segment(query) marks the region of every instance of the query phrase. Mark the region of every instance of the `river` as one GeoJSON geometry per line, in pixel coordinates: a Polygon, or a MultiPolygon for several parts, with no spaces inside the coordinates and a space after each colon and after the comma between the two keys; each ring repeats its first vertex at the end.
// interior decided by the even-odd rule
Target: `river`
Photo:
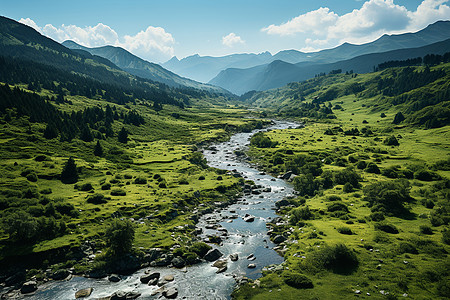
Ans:
{"type": "Polygon", "coordinates": [[[249,133],[240,133],[233,135],[229,141],[217,144],[203,151],[209,166],[240,173],[245,179],[254,181],[256,185],[261,185],[267,191],[260,194],[248,194],[242,197],[238,202],[227,207],[202,216],[196,226],[203,229],[202,237],[220,233],[215,229],[206,229],[207,224],[214,223],[227,230],[227,237],[220,246],[212,245],[224,254],[222,258],[227,258],[231,254],[238,253],[239,261],[234,262],[228,259],[227,270],[222,273],[216,274],[217,268],[211,267],[212,263],[201,263],[183,270],[171,268],[146,268],[138,271],[129,276],[122,276],[121,282],[113,283],[105,279],[93,279],[81,277],[74,277],[70,280],[53,282],[42,285],[34,295],[25,298],[42,300],[53,299],[74,299],[75,292],[84,288],[92,287],[93,291],[90,297],[83,299],[94,299],[108,296],[119,290],[124,292],[135,291],[141,293],[140,299],[158,299],[161,294],[151,295],[159,287],[142,284],[139,278],[147,270],[160,272],[161,276],[168,275],[173,275],[175,279],[171,284],[176,286],[178,291],[178,299],[229,299],[235,285],[235,276],[246,276],[254,280],[261,276],[261,269],[265,266],[273,264],[280,264],[284,260],[273,249],[274,245],[267,235],[266,223],[276,217],[273,203],[293,194],[293,187],[284,181],[262,173],[255,166],[244,160],[240,160],[234,153],[235,150],[241,150],[248,146],[250,137],[257,132],[269,129],[282,129],[299,126],[298,124],[284,121],[278,121],[273,125],[263,130],[255,130],[249,133]],[[243,217],[247,214],[255,217],[253,222],[244,222],[243,217]],[[246,259],[251,253],[255,256],[254,260],[246,259]],[[248,268],[248,264],[254,264],[256,268],[248,268]]]}

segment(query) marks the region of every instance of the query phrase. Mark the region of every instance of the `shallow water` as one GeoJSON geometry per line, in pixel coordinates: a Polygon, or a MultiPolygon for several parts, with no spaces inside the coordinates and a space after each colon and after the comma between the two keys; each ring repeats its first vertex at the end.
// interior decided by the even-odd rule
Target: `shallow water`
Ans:
{"type": "MultiPolygon", "coordinates": [[[[68,281],[52,282],[39,287],[38,293],[26,299],[74,299],[75,292],[84,288],[92,287],[94,290],[90,297],[83,299],[92,299],[109,296],[117,291],[137,291],[142,294],[138,299],[157,299],[160,295],[150,296],[159,287],[149,286],[141,283],[139,279],[147,269],[160,272],[161,276],[173,274],[176,280],[168,285],[176,285],[179,293],[177,299],[229,299],[235,285],[235,280],[233,276],[243,275],[253,279],[259,278],[263,267],[272,264],[279,264],[284,260],[272,249],[274,245],[267,236],[266,222],[276,217],[273,203],[293,194],[292,186],[280,179],[276,179],[269,175],[264,175],[254,166],[245,161],[241,161],[234,154],[235,150],[242,149],[248,145],[250,137],[261,129],[248,133],[234,134],[228,142],[213,145],[216,149],[203,151],[209,166],[241,173],[244,178],[253,181],[264,188],[270,187],[272,191],[262,193],[258,195],[246,195],[236,203],[230,206],[201,217],[197,226],[203,229],[202,237],[211,234],[219,234],[216,230],[204,228],[213,219],[219,220],[218,224],[228,231],[228,235],[221,246],[212,245],[223,253],[223,258],[227,258],[231,254],[235,253],[239,254],[239,261],[233,262],[228,259],[228,268],[224,273],[216,274],[217,268],[211,266],[212,263],[203,263],[187,268],[186,272],[171,268],[146,268],[138,271],[129,276],[122,276],[122,281],[113,284],[106,279],[93,279],[81,277],[75,277],[68,281]],[[244,214],[255,216],[255,222],[247,223],[243,219],[244,214]],[[246,259],[251,253],[257,258],[252,261],[246,259]],[[247,266],[251,263],[255,264],[256,268],[250,270],[247,266]],[[233,219],[229,217],[237,214],[239,218],[233,219]]],[[[298,127],[295,123],[280,121],[267,129],[282,129],[290,127],[298,127]]]]}

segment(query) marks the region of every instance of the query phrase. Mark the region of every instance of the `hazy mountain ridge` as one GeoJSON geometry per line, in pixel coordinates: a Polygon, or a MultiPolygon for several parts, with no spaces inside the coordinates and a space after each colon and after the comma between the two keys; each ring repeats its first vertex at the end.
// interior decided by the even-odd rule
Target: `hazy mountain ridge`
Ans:
{"type": "Polygon", "coordinates": [[[319,63],[330,63],[348,59],[365,54],[383,52],[400,49],[420,47],[447,39],[450,35],[450,21],[438,21],[417,32],[394,35],[384,35],[372,42],[359,45],[346,43],[334,48],[311,53],[306,53],[296,50],[284,50],[273,55],[268,52],[257,54],[235,54],[221,57],[217,57],[193,55],[179,60],[175,57],[162,65],[166,68],[180,75],[200,81],[213,83],[213,77],[218,75],[221,71],[230,68],[251,68],[263,64],[268,64],[276,60],[282,60],[289,63],[296,63],[309,61],[319,63]]]}
{"type": "Polygon", "coordinates": [[[212,86],[208,84],[200,83],[190,79],[184,78],[164,68],[157,64],[146,61],[134,55],[123,48],[111,46],[106,46],[94,48],[88,48],[71,41],[65,41],[61,45],[73,50],[77,50],[77,49],[89,52],[90,54],[102,57],[110,61],[125,71],[129,73],[137,76],[166,84],[175,87],[188,87],[206,90],[211,92],[222,93],[229,93],[221,88],[212,86]]]}
{"type": "Polygon", "coordinates": [[[210,83],[218,85],[237,94],[242,94],[251,90],[265,90],[280,87],[291,82],[296,82],[305,80],[311,78],[320,73],[327,73],[333,70],[340,69],[344,72],[352,70],[357,73],[365,73],[370,72],[379,64],[391,60],[402,60],[410,58],[422,57],[428,54],[437,54],[441,55],[450,51],[450,39],[418,48],[402,49],[379,53],[367,54],[347,60],[332,63],[322,64],[315,64],[311,62],[303,62],[294,64],[278,61],[273,62],[267,65],[249,69],[228,69],[223,71],[215,78],[210,83]]]}

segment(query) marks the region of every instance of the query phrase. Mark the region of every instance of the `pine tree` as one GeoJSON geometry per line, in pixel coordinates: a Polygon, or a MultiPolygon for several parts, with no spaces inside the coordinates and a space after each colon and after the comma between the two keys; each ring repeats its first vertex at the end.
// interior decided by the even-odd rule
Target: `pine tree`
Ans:
{"type": "Polygon", "coordinates": [[[71,156],[66,163],[60,176],[61,182],[68,184],[72,183],[76,183],[78,180],[78,174],[77,167],[73,158],[71,156]]]}
{"type": "Polygon", "coordinates": [[[404,119],[405,121],[405,119],[404,115],[400,112],[398,112],[395,116],[393,122],[394,124],[398,124],[401,123],[404,119]]]}
{"type": "Polygon", "coordinates": [[[103,149],[101,145],[99,140],[98,140],[96,145],[94,149],[94,155],[97,156],[101,157],[103,154],[103,149]]]}
{"type": "Polygon", "coordinates": [[[128,133],[127,131],[123,126],[118,135],[118,141],[122,143],[127,143],[128,139],[128,133]]]}

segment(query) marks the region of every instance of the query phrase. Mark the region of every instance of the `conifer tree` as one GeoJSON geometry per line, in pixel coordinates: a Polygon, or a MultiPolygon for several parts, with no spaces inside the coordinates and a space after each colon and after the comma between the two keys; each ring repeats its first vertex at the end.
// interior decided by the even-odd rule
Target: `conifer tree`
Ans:
{"type": "Polygon", "coordinates": [[[68,184],[75,183],[78,181],[78,174],[77,167],[73,158],[71,156],[66,163],[60,176],[61,182],[68,184]]]}
{"type": "Polygon", "coordinates": [[[118,135],[118,141],[122,143],[127,143],[128,139],[128,133],[127,131],[123,126],[118,135]]]}
{"type": "Polygon", "coordinates": [[[103,154],[103,149],[101,145],[99,140],[98,140],[96,145],[94,149],[94,155],[97,156],[101,157],[103,154]]]}

